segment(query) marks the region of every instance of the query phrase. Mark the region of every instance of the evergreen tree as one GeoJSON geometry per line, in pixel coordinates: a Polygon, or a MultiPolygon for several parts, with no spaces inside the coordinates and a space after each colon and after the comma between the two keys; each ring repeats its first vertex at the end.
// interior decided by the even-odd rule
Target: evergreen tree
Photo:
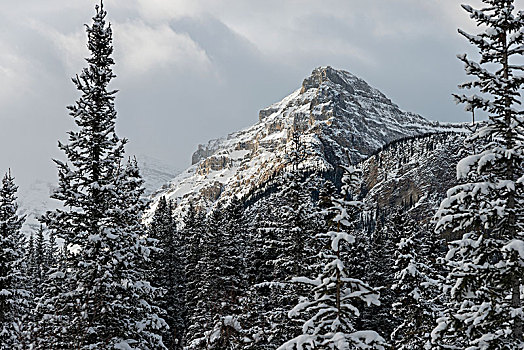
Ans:
{"type": "Polygon", "coordinates": [[[107,225],[106,229],[111,228],[113,236],[120,236],[120,241],[114,245],[113,261],[117,260],[114,266],[116,281],[127,281],[127,283],[116,283],[118,297],[111,300],[117,312],[110,316],[117,318],[111,322],[117,334],[124,334],[123,340],[120,344],[125,347],[128,343],[140,349],[157,349],[164,348],[161,333],[167,326],[165,322],[159,315],[165,312],[153,303],[158,290],[149,283],[151,262],[150,252],[156,249],[154,240],[145,237],[146,229],[142,223],[144,212],[149,206],[149,201],[144,198],[144,181],[141,175],[136,159],[129,159],[124,171],[120,173],[117,186],[121,188],[114,207],[115,213],[113,217],[108,218],[108,222],[113,222],[115,226],[107,225]]]}
{"type": "Polygon", "coordinates": [[[187,325],[185,305],[185,243],[184,238],[176,227],[176,222],[173,216],[174,204],[163,196],[160,198],[149,227],[149,237],[154,239],[158,242],[157,246],[160,250],[152,253],[153,269],[151,272],[153,276],[152,281],[154,286],[164,290],[154,303],[161,307],[166,312],[163,316],[170,328],[163,333],[164,343],[168,349],[172,349],[179,350],[183,348],[184,338],[187,325]]]}
{"type": "MultiPolygon", "coordinates": [[[[44,271],[41,289],[42,296],[36,300],[36,306],[34,312],[35,325],[33,327],[33,344],[35,349],[69,349],[68,338],[61,332],[65,332],[65,325],[72,317],[64,312],[68,309],[62,307],[62,296],[67,293],[68,287],[64,272],[66,264],[66,248],[62,247],[54,252],[48,251],[50,258],[48,265],[48,269],[44,271]]],[[[55,237],[51,234],[50,238],[55,237]]]]}
{"type": "Polygon", "coordinates": [[[96,10],[92,25],[86,26],[90,56],[86,60],[89,66],[72,80],[82,94],[75,105],[68,107],[79,130],[69,132],[69,144],[59,143],[59,147],[65,154],[69,163],[54,160],[58,166],[59,186],[51,197],[62,202],[65,208],[47,212],[43,219],[49,229],[65,242],[62,260],[50,274],[49,290],[41,307],[44,313],[42,329],[54,335],[54,348],[76,348],[80,349],[109,348],[157,349],[164,347],[158,330],[166,324],[157,316],[156,309],[150,304],[154,291],[146,280],[146,266],[150,250],[150,242],[146,240],[140,218],[147,203],[141,199],[143,192],[142,180],[135,162],[129,162],[127,166],[122,164],[125,140],[119,139],[115,132],[116,112],[114,106],[115,91],[108,90],[108,86],[114,77],[112,70],[112,28],[105,23],[106,12],[101,4],[96,10]]]}
{"type": "Polygon", "coordinates": [[[217,245],[215,248],[218,252],[218,259],[215,263],[218,267],[216,278],[216,285],[221,287],[215,291],[216,303],[219,307],[214,317],[214,326],[213,331],[209,333],[208,337],[209,349],[240,349],[243,342],[243,330],[239,318],[241,314],[241,300],[245,284],[244,277],[245,271],[243,257],[243,253],[245,237],[245,227],[243,213],[243,204],[238,198],[234,197],[223,212],[223,224],[222,231],[217,238],[217,245]]]}
{"type": "MultiPolygon", "coordinates": [[[[268,331],[268,341],[272,344],[278,345],[297,334],[296,329],[288,320],[288,310],[296,304],[304,290],[303,286],[289,282],[292,277],[302,273],[310,273],[316,270],[317,254],[315,238],[316,227],[314,223],[316,219],[311,196],[308,179],[297,171],[299,164],[292,163],[294,170],[281,174],[277,179],[280,189],[268,204],[273,211],[279,211],[265,223],[265,227],[260,232],[264,234],[263,239],[263,246],[268,258],[267,262],[271,268],[267,285],[270,287],[270,307],[268,312],[264,315],[271,327],[268,331]]],[[[295,159],[295,153],[291,153],[291,159],[295,159]]]]}
{"type": "Polygon", "coordinates": [[[33,232],[30,233],[27,244],[25,248],[24,267],[27,278],[27,282],[26,286],[27,290],[31,291],[31,298],[28,302],[28,310],[29,310],[26,321],[27,327],[30,331],[32,337],[31,344],[35,345],[38,327],[37,323],[41,316],[36,310],[39,301],[42,296],[43,291],[42,287],[44,283],[44,278],[49,266],[47,261],[45,252],[46,244],[44,236],[44,227],[41,225],[35,235],[33,232]]]}
{"type": "Polygon", "coordinates": [[[308,273],[315,269],[316,250],[314,237],[316,230],[314,223],[316,218],[312,203],[310,184],[310,178],[306,177],[299,169],[301,164],[308,156],[308,151],[303,140],[303,133],[295,124],[287,148],[286,158],[288,171],[278,176],[276,180],[279,184],[280,190],[274,200],[268,203],[274,209],[278,208],[278,215],[273,218],[269,227],[264,228],[264,248],[270,252],[269,263],[272,267],[270,282],[270,297],[272,306],[267,314],[263,316],[267,318],[270,325],[268,340],[271,344],[277,345],[297,334],[294,326],[288,323],[288,309],[298,302],[299,296],[303,291],[300,285],[288,283],[290,278],[300,273],[308,273]]]}
{"type": "Polygon", "coordinates": [[[465,103],[468,109],[482,109],[488,113],[488,121],[477,128],[467,140],[469,154],[457,164],[457,174],[462,183],[448,191],[447,197],[441,204],[438,214],[437,232],[463,236],[458,240],[450,242],[446,259],[450,271],[447,277],[448,288],[446,292],[450,299],[433,333],[434,341],[443,346],[452,346],[471,349],[493,349],[520,348],[524,346],[522,330],[523,315],[522,306],[522,277],[524,273],[524,249],[523,146],[524,136],[523,111],[518,109],[521,99],[520,91],[524,85],[523,66],[517,61],[524,52],[524,11],[515,12],[513,0],[482,0],[486,7],[478,10],[466,5],[462,6],[484,31],[476,36],[458,31],[478,48],[481,59],[477,62],[462,54],[458,57],[465,65],[466,74],[474,77],[472,81],[462,84],[461,88],[478,89],[483,96],[456,95],[457,102],[465,103]]]}
{"type": "MultiPolygon", "coordinates": [[[[396,300],[391,311],[393,317],[402,321],[394,330],[391,335],[392,342],[396,349],[402,350],[415,349],[432,349],[430,334],[432,330],[434,317],[439,308],[435,303],[438,292],[439,281],[433,278],[436,273],[433,266],[431,246],[436,243],[431,241],[429,232],[420,229],[416,223],[408,217],[407,220],[403,220],[403,237],[398,244],[395,256],[394,270],[395,284],[391,287],[397,296],[396,300]]],[[[409,216],[406,212],[404,216],[409,216]]]]}
{"type": "Polygon", "coordinates": [[[195,331],[188,340],[189,349],[200,349],[205,346],[210,346],[211,338],[215,324],[215,317],[220,314],[220,298],[222,286],[219,279],[223,256],[220,256],[221,237],[224,233],[224,213],[222,205],[219,201],[206,218],[206,223],[200,245],[201,249],[201,254],[200,259],[197,263],[196,268],[199,274],[200,282],[195,293],[196,301],[196,305],[193,311],[194,316],[190,323],[195,331]]]}
{"type": "Polygon", "coordinates": [[[51,231],[48,232],[48,237],[45,246],[45,259],[46,270],[44,270],[44,276],[48,269],[56,264],[56,256],[59,250],[54,233],[51,231]]]}
{"type": "Polygon", "coordinates": [[[294,174],[298,170],[301,163],[306,159],[308,155],[308,151],[305,144],[302,139],[303,134],[302,131],[297,128],[297,125],[294,125],[290,138],[287,151],[285,156],[286,156],[287,163],[291,165],[291,169],[294,174]]]}
{"type": "Polygon", "coordinates": [[[244,254],[246,235],[246,226],[244,218],[244,210],[242,201],[234,196],[225,210],[225,226],[224,235],[221,237],[222,243],[220,247],[223,260],[220,277],[223,281],[223,299],[226,303],[226,309],[222,309],[222,314],[226,316],[239,314],[240,299],[242,298],[242,291],[245,287],[244,275],[245,273],[244,254]]]}
{"type": "Polygon", "coordinates": [[[25,218],[17,214],[18,207],[16,194],[18,188],[15,183],[10,171],[3,177],[0,189],[0,349],[22,349],[27,348],[28,339],[27,329],[23,327],[28,318],[30,294],[27,288],[27,281],[24,272],[24,239],[21,228],[25,218]]]}
{"type": "Polygon", "coordinates": [[[335,214],[330,210],[332,205],[332,199],[335,195],[337,190],[332,182],[328,180],[329,181],[325,181],[322,187],[319,192],[319,198],[318,207],[323,215],[322,219],[325,220],[324,225],[330,226],[334,225],[332,221],[336,214],[335,214]]]}
{"type": "Polygon", "coordinates": [[[243,330],[239,322],[238,317],[232,316],[218,317],[218,322],[215,322],[214,329],[206,335],[207,341],[207,349],[226,350],[241,350],[244,342],[243,330]]]}
{"type": "Polygon", "coordinates": [[[365,329],[380,329],[382,335],[388,339],[398,323],[398,319],[391,316],[392,306],[396,298],[395,292],[391,289],[395,281],[394,274],[391,268],[394,264],[395,243],[398,242],[399,233],[405,230],[405,226],[399,227],[394,224],[395,219],[393,215],[388,215],[384,220],[384,224],[382,224],[382,219],[378,216],[375,230],[369,235],[364,235],[363,229],[358,231],[363,232],[356,237],[358,241],[353,246],[353,255],[349,257],[348,262],[352,269],[352,276],[365,279],[370,284],[380,291],[380,305],[372,305],[363,310],[360,319],[359,326],[365,329]]]}
{"type": "Polygon", "coordinates": [[[35,236],[34,243],[34,248],[32,257],[35,268],[35,273],[33,277],[35,288],[33,291],[35,298],[41,297],[40,285],[42,285],[43,275],[48,267],[46,266],[45,245],[44,228],[41,224],[35,236]]]}
{"type": "Polygon", "coordinates": [[[34,290],[36,284],[34,281],[36,280],[37,272],[35,253],[35,239],[32,231],[26,239],[24,253],[24,260],[25,266],[27,270],[27,275],[30,277],[29,286],[28,286],[30,290],[34,290]]]}
{"type": "MultiPolygon", "coordinates": [[[[292,147],[288,154],[290,169],[276,176],[272,181],[276,186],[276,191],[270,191],[251,208],[247,216],[254,215],[248,230],[246,245],[246,279],[248,286],[243,305],[244,312],[241,323],[248,340],[243,349],[274,349],[287,339],[297,336],[297,329],[290,323],[287,315],[290,308],[297,303],[305,287],[290,282],[290,278],[300,273],[313,273],[318,270],[318,243],[314,238],[317,228],[319,218],[313,205],[311,177],[307,177],[298,170],[302,157],[303,146],[292,147]]],[[[292,145],[299,143],[300,139],[295,137],[292,145]]]]}
{"type": "Polygon", "coordinates": [[[341,252],[345,243],[351,244],[355,242],[355,236],[349,233],[354,229],[355,219],[354,213],[362,206],[362,202],[351,199],[359,182],[357,168],[351,167],[344,167],[345,173],[343,180],[343,199],[333,199],[332,209],[337,213],[333,220],[338,230],[317,235],[319,239],[329,239],[330,247],[323,252],[324,267],[322,273],[314,280],[304,277],[296,277],[293,281],[310,286],[313,296],[302,301],[289,312],[289,316],[305,318],[301,334],[279,347],[282,350],[296,350],[325,348],[328,349],[384,349],[385,341],[375,331],[356,330],[354,322],[359,317],[359,311],[355,305],[356,301],[361,301],[368,305],[374,304],[378,305],[379,294],[367,284],[361,280],[349,277],[341,252]]]}
{"type": "Polygon", "coordinates": [[[200,300],[199,292],[201,287],[202,275],[203,271],[200,268],[199,263],[203,256],[202,247],[204,235],[205,219],[205,215],[203,211],[197,211],[190,201],[187,212],[183,220],[183,225],[182,234],[186,240],[185,273],[185,278],[186,288],[185,295],[188,325],[186,330],[185,341],[185,345],[189,346],[197,339],[202,338],[202,329],[200,323],[201,314],[199,308],[197,307],[200,300]]]}
{"type": "Polygon", "coordinates": [[[274,266],[272,262],[277,258],[278,246],[280,234],[276,217],[276,212],[270,204],[279,204],[277,195],[272,195],[259,201],[252,211],[256,213],[248,229],[249,233],[246,245],[246,281],[248,285],[243,302],[242,324],[245,328],[246,338],[249,339],[243,347],[247,350],[264,350],[276,348],[276,344],[271,342],[271,325],[269,316],[275,306],[276,302],[272,296],[272,287],[274,266]]]}

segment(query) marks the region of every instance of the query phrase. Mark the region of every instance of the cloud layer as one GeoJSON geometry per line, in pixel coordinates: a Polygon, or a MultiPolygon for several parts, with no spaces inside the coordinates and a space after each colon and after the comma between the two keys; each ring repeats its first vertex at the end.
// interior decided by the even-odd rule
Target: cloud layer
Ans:
{"type": "MultiPolygon", "coordinates": [[[[474,32],[474,27],[460,7],[462,1],[376,0],[372,1],[350,0],[265,0],[105,0],[114,32],[116,71],[114,87],[120,90],[117,100],[119,133],[130,139],[129,152],[148,154],[181,169],[188,165],[191,153],[198,144],[256,122],[258,110],[278,100],[300,86],[302,79],[318,65],[329,65],[351,71],[381,90],[404,109],[420,113],[428,118],[446,121],[468,120],[468,115],[453,104],[450,95],[464,78],[461,65],[455,58],[456,53],[470,52],[467,43],[455,32],[458,26],[474,32]]],[[[0,155],[0,172],[11,166],[23,185],[36,178],[53,179],[56,173],[49,158],[62,157],[56,148],[56,140],[65,140],[67,131],[73,125],[65,109],[78,95],[69,79],[85,65],[83,59],[87,54],[83,24],[90,22],[97,1],[73,0],[27,0],[4,4],[0,17],[0,120],[0,147],[5,150],[0,155]]],[[[516,0],[517,7],[522,8],[524,0],[516,0]]],[[[468,1],[477,6],[480,0],[468,1]]]]}

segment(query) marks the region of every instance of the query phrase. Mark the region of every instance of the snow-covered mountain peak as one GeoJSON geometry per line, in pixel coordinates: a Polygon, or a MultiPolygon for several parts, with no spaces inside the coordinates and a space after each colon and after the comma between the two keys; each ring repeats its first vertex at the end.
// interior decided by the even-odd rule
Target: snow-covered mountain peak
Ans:
{"type": "Polygon", "coordinates": [[[310,89],[329,88],[336,90],[342,90],[350,94],[358,96],[365,96],[384,99],[385,101],[390,102],[380,91],[370,86],[365,81],[346,71],[334,69],[330,66],[320,67],[313,70],[312,74],[309,77],[305,78],[302,84],[301,93],[304,93],[310,89]]]}
{"type": "Polygon", "coordinates": [[[403,111],[382,93],[351,73],[327,66],[314,69],[311,75],[304,79],[301,87],[280,101],[260,111],[258,122],[253,126],[231,134],[226,137],[209,141],[207,145],[200,145],[193,155],[191,167],[173,179],[165,191],[160,191],[157,195],[173,199],[183,206],[192,200],[197,205],[208,209],[217,199],[226,199],[232,195],[245,195],[286,166],[286,155],[292,135],[296,132],[301,133],[301,140],[311,152],[301,167],[329,170],[346,161],[346,149],[354,162],[363,160],[375,150],[394,140],[410,136],[447,130],[454,127],[429,121],[419,115],[403,111]]]}

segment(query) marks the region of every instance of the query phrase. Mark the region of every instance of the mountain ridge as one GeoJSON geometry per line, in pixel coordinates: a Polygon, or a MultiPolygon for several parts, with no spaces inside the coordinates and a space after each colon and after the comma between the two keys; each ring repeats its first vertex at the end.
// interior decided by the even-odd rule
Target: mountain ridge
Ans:
{"type": "Polygon", "coordinates": [[[417,114],[403,111],[382,93],[351,73],[327,66],[314,69],[311,75],[303,80],[301,87],[281,100],[260,111],[258,121],[252,126],[230,134],[225,137],[211,140],[205,145],[200,145],[192,157],[192,165],[172,180],[166,189],[156,194],[156,200],[163,195],[179,204],[179,213],[190,201],[197,207],[208,209],[218,200],[225,200],[234,195],[243,196],[286,166],[286,155],[292,135],[298,133],[309,151],[307,159],[300,166],[304,168],[312,167],[336,172],[337,165],[346,162],[345,150],[349,151],[352,162],[359,162],[371,155],[374,151],[396,139],[428,133],[464,130],[462,125],[430,121],[417,114]]]}

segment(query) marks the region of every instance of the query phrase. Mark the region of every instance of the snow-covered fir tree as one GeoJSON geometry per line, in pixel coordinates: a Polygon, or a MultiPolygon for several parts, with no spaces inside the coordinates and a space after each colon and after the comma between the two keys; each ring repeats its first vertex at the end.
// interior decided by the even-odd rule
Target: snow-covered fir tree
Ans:
{"type": "Polygon", "coordinates": [[[27,278],[26,289],[31,292],[31,298],[28,304],[28,313],[26,316],[27,323],[26,321],[27,328],[31,330],[31,344],[35,344],[35,338],[38,327],[39,314],[36,310],[37,305],[42,295],[45,275],[49,268],[49,267],[46,255],[46,243],[44,235],[44,228],[41,224],[36,233],[31,232],[27,239],[27,242],[25,248],[24,267],[27,278]]]}
{"type": "Polygon", "coordinates": [[[220,290],[222,287],[219,283],[219,278],[222,258],[220,252],[221,237],[224,233],[225,226],[223,206],[219,201],[206,218],[202,237],[200,239],[200,246],[196,249],[201,249],[200,257],[196,264],[200,280],[196,286],[195,295],[196,304],[191,312],[193,313],[193,317],[191,321],[194,332],[190,332],[190,336],[186,342],[190,349],[199,349],[210,345],[210,337],[215,325],[215,315],[219,314],[220,307],[219,300],[220,290]]]}
{"type": "Polygon", "coordinates": [[[239,349],[243,340],[242,329],[239,322],[241,292],[243,280],[242,240],[243,228],[242,202],[234,200],[226,209],[219,201],[207,216],[204,234],[201,238],[201,257],[197,264],[200,279],[197,291],[197,299],[196,308],[192,311],[196,316],[194,320],[199,329],[188,342],[190,348],[200,349],[204,346],[209,349],[239,349]]]}
{"type": "Polygon", "coordinates": [[[450,271],[447,277],[449,301],[433,332],[433,339],[436,344],[471,349],[514,349],[524,347],[523,332],[522,288],[524,271],[524,221],[523,172],[524,112],[519,107],[522,101],[521,92],[524,82],[523,67],[519,60],[524,52],[524,11],[515,11],[513,0],[483,0],[485,8],[475,9],[467,5],[462,6],[483,31],[478,36],[459,31],[468,41],[477,47],[480,57],[477,62],[466,55],[458,56],[465,66],[466,73],[474,78],[469,82],[462,84],[461,88],[479,90],[482,96],[456,95],[457,101],[466,104],[467,109],[481,109],[488,113],[488,121],[480,125],[467,140],[467,149],[470,153],[457,164],[457,175],[461,183],[448,191],[447,198],[442,202],[437,215],[437,232],[461,238],[450,242],[446,260],[450,271]]]}
{"type": "Polygon", "coordinates": [[[271,325],[269,317],[274,305],[270,286],[273,274],[274,266],[271,262],[276,259],[279,233],[277,221],[275,217],[276,211],[272,209],[271,204],[280,203],[274,194],[257,202],[256,212],[248,228],[249,234],[246,244],[246,266],[245,276],[247,284],[242,305],[242,323],[248,340],[244,346],[245,350],[260,350],[275,349],[277,344],[271,344],[271,325]]]}
{"type": "Polygon", "coordinates": [[[36,300],[36,306],[34,311],[34,325],[32,331],[32,344],[35,349],[69,349],[68,337],[61,333],[55,333],[63,330],[65,322],[71,321],[71,315],[65,313],[66,309],[61,306],[62,296],[67,292],[69,287],[66,282],[64,270],[66,265],[66,247],[62,247],[54,251],[48,264],[48,269],[44,272],[41,287],[41,297],[36,300]]]}
{"type": "Polygon", "coordinates": [[[193,341],[202,337],[201,318],[201,314],[198,305],[200,298],[199,294],[203,271],[200,270],[199,265],[203,255],[202,249],[203,239],[206,221],[205,213],[196,209],[191,202],[183,219],[182,235],[184,235],[186,244],[185,253],[186,251],[185,262],[185,279],[186,287],[185,296],[187,315],[186,317],[188,324],[185,335],[185,346],[191,345],[193,341]]]}
{"type": "Polygon", "coordinates": [[[35,236],[32,231],[26,238],[24,244],[25,242],[24,249],[24,258],[25,266],[27,270],[27,275],[30,276],[29,289],[32,290],[35,288],[35,281],[37,278],[37,271],[35,255],[35,236]]]}
{"type": "Polygon", "coordinates": [[[271,311],[266,315],[272,325],[270,332],[271,343],[277,345],[296,334],[296,328],[288,320],[288,310],[296,304],[304,291],[303,286],[289,282],[292,277],[301,274],[314,273],[318,268],[317,264],[318,256],[317,241],[314,237],[317,230],[315,209],[313,205],[311,185],[308,177],[297,170],[298,165],[293,165],[294,170],[283,173],[278,179],[281,189],[276,195],[277,200],[271,204],[272,211],[279,208],[272,222],[273,227],[264,228],[265,239],[265,246],[272,256],[268,262],[271,266],[270,285],[270,297],[272,305],[271,311]]]}
{"type": "Polygon", "coordinates": [[[39,298],[41,295],[40,285],[42,284],[43,276],[47,269],[46,252],[46,243],[44,235],[45,228],[41,224],[35,235],[32,231],[29,236],[25,256],[26,254],[26,263],[29,276],[30,275],[31,282],[30,280],[31,289],[35,298],[39,298]]]}
{"type": "Polygon", "coordinates": [[[45,245],[44,228],[42,224],[37,231],[35,236],[34,247],[34,257],[36,268],[37,268],[36,275],[37,282],[40,283],[42,279],[43,270],[45,269],[45,245]]]}
{"type": "Polygon", "coordinates": [[[212,331],[208,333],[208,348],[228,350],[241,349],[244,339],[243,329],[239,319],[241,314],[241,300],[245,286],[244,276],[245,272],[243,253],[245,245],[245,228],[243,212],[243,202],[235,196],[223,211],[224,221],[223,230],[219,235],[217,249],[218,253],[216,282],[220,288],[216,290],[215,303],[219,306],[214,317],[214,326],[212,331]]]}
{"type": "Polygon", "coordinates": [[[50,267],[55,265],[56,261],[56,257],[59,251],[58,245],[56,241],[56,237],[52,231],[49,231],[48,234],[45,246],[45,262],[46,270],[45,268],[44,274],[48,271],[50,267]]]}
{"type": "Polygon", "coordinates": [[[295,125],[291,134],[289,146],[286,153],[286,169],[274,179],[279,189],[274,198],[269,204],[274,211],[278,207],[278,213],[269,221],[270,225],[257,232],[264,234],[263,241],[264,250],[269,252],[268,262],[272,267],[268,285],[270,289],[270,301],[272,305],[269,312],[264,315],[272,326],[268,331],[268,342],[277,346],[286,340],[296,335],[296,328],[288,322],[288,310],[298,302],[303,286],[289,283],[290,278],[301,273],[308,273],[315,269],[316,248],[314,236],[316,232],[315,219],[315,211],[312,204],[310,177],[299,169],[309,153],[303,140],[303,133],[295,125]]]}
{"type": "MultiPolygon", "coordinates": [[[[221,238],[224,233],[224,213],[222,205],[219,201],[210,213],[204,218],[201,213],[198,220],[190,212],[186,218],[188,224],[192,221],[194,233],[198,235],[191,238],[191,243],[196,244],[189,248],[190,254],[196,254],[190,258],[190,264],[195,265],[189,268],[196,273],[191,279],[191,284],[189,288],[193,288],[189,297],[193,306],[191,310],[191,326],[188,331],[187,345],[189,349],[200,349],[209,345],[210,337],[215,325],[215,316],[219,314],[220,306],[219,301],[220,290],[222,286],[218,284],[222,257],[220,257],[220,252],[221,238]]],[[[188,225],[186,229],[191,229],[188,225]]]]}
{"type": "Polygon", "coordinates": [[[114,207],[115,215],[107,222],[113,221],[115,226],[107,225],[105,230],[112,229],[108,234],[108,238],[119,236],[121,241],[114,245],[113,259],[119,260],[114,264],[116,281],[126,281],[120,284],[116,283],[116,288],[119,298],[112,300],[115,310],[120,309],[120,318],[113,322],[113,326],[119,334],[125,334],[124,341],[119,344],[124,347],[128,345],[141,349],[147,349],[151,348],[160,349],[164,347],[161,337],[161,331],[167,328],[167,323],[159,316],[165,312],[153,302],[159,290],[151,286],[150,281],[151,251],[155,250],[155,240],[145,236],[146,230],[142,222],[144,211],[150,206],[144,195],[144,181],[140,173],[138,161],[134,158],[128,160],[125,170],[121,172],[116,186],[121,189],[118,200],[114,207]]]}
{"type": "MultiPolygon", "coordinates": [[[[49,325],[46,318],[54,311],[47,310],[45,306],[53,307],[53,304],[44,304],[58,296],[59,285],[63,284],[60,278],[61,270],[57,265],[59,256],[64,248],[59,249],[54,235],[52,231],[48,231],[48,235],[47,240],[44,240],[44,254],[40,271],[40,275],[38,280],[33,272],[30,284],[33,290],[33,301],[31,319],[32,339],[31,343],[37,349],[50,347],[52,345],[60,348],[54,335],[50,333],[47,333],[47,329],[53,329],[53,327],[46,327],[43,325],[49,325]],[[54,274],[58,271],[58,275],[54,274]]],[[[44,225],[41,225],[37,236],[44,233],[44,225]]],[[[27,253],[26,255],[32,259],[34,255],[27,253]]],[[[29,250],[34,252],[34,247],[29,250]]]]}
{"type": "Polygon", "coordinates": [[[177,230],[176,221],[173,215],[174,206],[172,201],[167,201],[165,197],[161,197],[156,208],[151,222],[149,226],[149,237],[154,239],[158,242],[157,246],[158,250],[152,253],[152,282],[155,287],[163,289],[156,299],[155,304],[159,305],[166,313],[162,315],[169,327],[163,334],[163,339],[164,343],[168,349],[179,350],[183,349],[184,343],[184,337],[187,325],[186,315],[187,315],[185,296],[186,285],[185,282],[185,241],[180,230],[177,230]]]}
{"type": "Polygon", "coordinates": [[[302,299],[289,313],[289,317],[304,319],[301,334],[283,344],[278,349],[282,350],[327,349],[384,349],[385,341],[377,332],[369,330],[356,330],[354,321],[361,315],[355,304],[361,301],[368,305],[379,304],[379,293],[362,280],[350,277],[341,253],[344,249],[344,244],[355,244],[355,237],[351,232],[354,228],[356,218],[354,214],[358,212],[362,205],[360,201],[354,200],[352,196],[359,184],[359,170],[352,166],[344,167],[342,198],[333,200],[332,210],[337,214],[332,220],[337,229],[317,235],[318,239],[327,240],[329,248],[324,250],[322,254],[324,265],[323,270],[316,279],[310,279],[306,277],[296,277],[293,281],[311,287],[312,297],[302,299]]]}
{"type": "Polygon", "coordinates": [[[244,255],[246,244],[246,227],[244,215],[244,203],[239,199],[235,195],[226,207],[224,212],[225,218],[225,233],[222,239],[224,244],[221,248],[224,259],[220,275],[223,280],[223,299],[228,304],[227,308],[222,310],[223,315],[234,315],[238,316],[239,312],[240,299],[242,298],[242,292],[245,287],[245,266],[244,255]]]}
{"type": "Polygon", "coordinates": [[[366,233],[363,220],[360,220],[359,229],[355,232],[356,238],[356,243],[352,245],[351,254],[347,258],[347,262],[351,276],[355,278],[363,278],[368,283],[372,285],[378,290],[380,290],[380,305],[372,305],[363,309],[358,324],[360,328],[369,329],[380,329],[381,333],[384,337],[388,338],[398,323],[397,319],[391,317],[391,309],[396,297],[395,293],[391,288],[394,282],[394,276],[390,267],[394,264],[394,258],[395,242],[398,240],[399,234],[406,228],[397,226],[395,222],[396,217],[395,213],[387,215],[376,209],[373,220],[374,222],[374,229],[370,232],[366,233]]]}
{"type": "Polygon", "coordinates": [[[78,129],[69,133],[68,144],[59,143],[59,148],[66,154],[67,162],[54,160],[58,167],[59,185],[51,197],[62,202],[65,209],[49,210],[42,219],[50,231],[65,242],[60,261],[48,277],[48,288],[39,304],[43,314],[40,339],[45,347],[51,343],[56,349],[105,349],[111,348],[134,349],[164,349],[159,331],[166,323],[157,316],[157,310],[151,303],[155,291],[147,280],[146,267],[151,249],[141,222],[141,216],[147,204],[143,199],[143,183],[135,161],[123,163],[124,142],[115,133],[116,111],[114,107],[115,91],[109,90],[109,85],[114,76],[112,69],[112,27],[106,24],[106,14],[102,2],[97,8],[91,25],[86,26],[90,55],[86,60],[88,65],[73,81],[81,94],[75,105],[68,107],[78,129]]]}
{"type": "Polygon", "coordinates": [[[299,168],[300,164],[306,159],[308,155],[308,151],[305,143],[303,140],[303,132],[298,129],[297,125],[294,125],[292,132],[290,136],[290,140],[285,156],[287,164],[291,166],[291,171],[296,172],[299,168]]]}
{"type": "Polygon", "coordinates": [[[17,213],[18,208],[16,192],[18,188],[15,183],[10,171],[3,177],[0,189],[0,349],[24,349],[28,347],[28,329],[24,326],[27,325],[31,295],[26,287],[28,286],[25,265],[24,235],[20,231],[25,218],[17,213]]]}
{"type": "MultiPolygon", "coordinates": [[[[287,315],[290,308],[297,303],[304,287],[290,282],[290,278],[300,273],[313,273],[318,267],[318,243],[314,236],[317,231],[317,214],[313,204],[312,194],[316,188],[312,181],[316,178],[299,170],[300,163],[304,160],[304,147],[294,133],[291,150],[288,150],[286,167],[250,195],[258,198],[252,207],[247,207],[248,232],[246,242],[246,277],[247,285],[243,301],[241,323],[247,339],[243,349],[275,349],[286,340],[297,335],[297,328],[290,323],[287,315]]],[[[248,196],[247,204],[251,201],[248,196]]]]}
{"type": "Polygon", "coordinates": [[[400,221],[403,228],[402,237],[395,252],[394,273],[394,282],[392,289],[395,293],[396,299],[392,306],[391,313],[394,319],[402,321],[391,334],[391,341],[395,348],[400,350],[415,349],[432,349],[430,334],[433,328],[433,321],[438,308],[435,304],[438,293],[439,280],[435,279],[434,262],[434,254],[431,247],[436,244],[431,239],[432,235],[421,228],[419,224],[409,216],[409,212],[404,212],[400,221]]]}

